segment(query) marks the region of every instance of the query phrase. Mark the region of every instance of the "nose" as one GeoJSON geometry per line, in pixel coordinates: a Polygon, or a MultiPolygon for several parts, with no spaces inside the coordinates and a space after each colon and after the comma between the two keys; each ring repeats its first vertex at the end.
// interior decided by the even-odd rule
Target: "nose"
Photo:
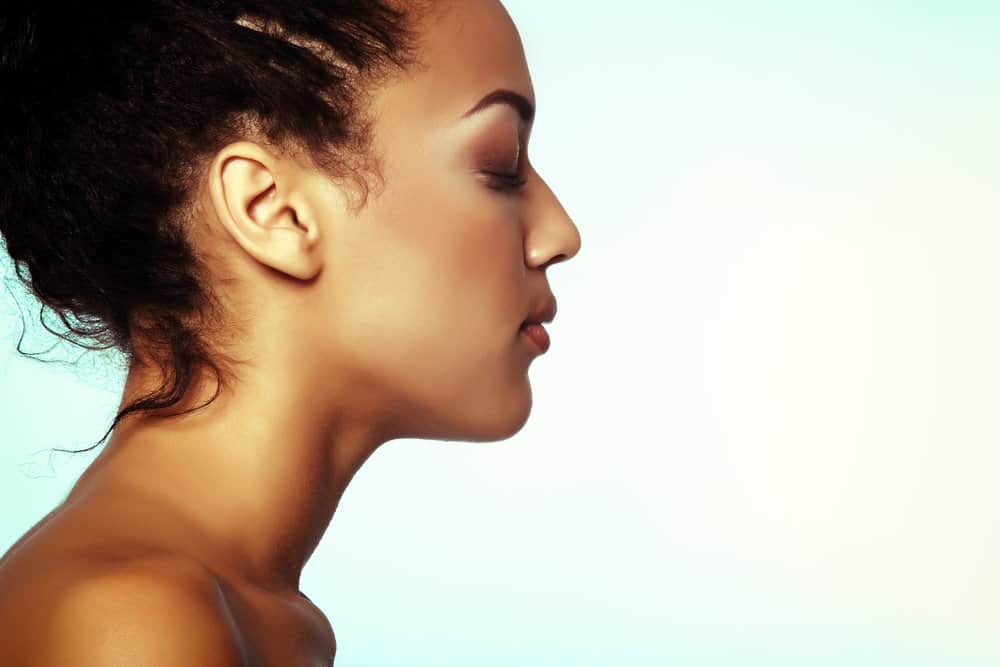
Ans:
{"type": "Polygon", "coordinates": [[[527,231],[525,247],[527,265],[532,268],[544,269],[551,265],[571,259],[578,253],[581,246],[581,238],[578,229],[554,193],[541,176],[536,174],[537,182],[536,197],[527,231]]]}

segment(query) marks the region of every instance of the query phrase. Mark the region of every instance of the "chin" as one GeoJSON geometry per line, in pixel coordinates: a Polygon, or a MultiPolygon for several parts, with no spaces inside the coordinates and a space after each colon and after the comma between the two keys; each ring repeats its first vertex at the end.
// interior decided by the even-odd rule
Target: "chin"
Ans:
{"type": "Polygon", "coordinates": [[[466,437],[469,441],[478,442],[492,442],[505,440],[520,432],[527,422],[532,409],[532,398],[530,386],[526,384],[526,390],[504,402],[493,402],[483,408],[467,425],[469,432],[466,437]]]}
{"type": "Polygon", "coordinates": [[[404,428],[405,433],[396,437],[401,437],[450,441],[483,442],[492,442],[505,440],[517,434],[527,423],[533,407],[532,391],[527,375],[523,374],[516,378],[510,377],[507,382],[496,383],[489,387],[480,386],[472,390],[452,391],[448,397],[439,395],[433,402],[423,402],[421,407],[414,406],[408,428],[404,428]]]}

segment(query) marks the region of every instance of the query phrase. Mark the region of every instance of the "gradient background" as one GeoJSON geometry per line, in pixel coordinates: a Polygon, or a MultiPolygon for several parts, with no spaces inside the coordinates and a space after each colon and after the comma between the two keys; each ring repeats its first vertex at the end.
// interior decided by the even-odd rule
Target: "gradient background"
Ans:
{"type": "MultiPolygon", "coordinates": [[[[703,2],[506,0],[525,43],[540,108],[529,152],[579,226],[584,244],[577,258],[549,272],[561,312],[550,329],[554,347],[531,368],[535,411],[524,430],[501,444],[400,440],[386,445],[359,471],[303,576],[302,589],[329,615],[339,642],[337,667],[574,665],[975,667],[1000,664],[1000,354],[1000,195],[1000,6],[993,2],[703,2]]],[[[13,351],[20,325],[14,302],[6,296],[0,325],[0,548],[5,549],[62,498],[93,455],[49,455],[48,447],[80,448],[94,442],[110,423],[123,375],[109,360],[94,357],[68,367],[30,362],[13,351]]],[[[34,324],[27,348],[40,351],[52,343],[34,324]]]]}

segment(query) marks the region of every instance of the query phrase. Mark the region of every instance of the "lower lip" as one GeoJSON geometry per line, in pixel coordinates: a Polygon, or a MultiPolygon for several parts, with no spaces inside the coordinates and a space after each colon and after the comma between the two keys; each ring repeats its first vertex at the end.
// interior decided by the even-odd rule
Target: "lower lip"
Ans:
{"type": "Polygon", "coordinates": [[[520,328],[521,333],[539,348],[543,354],[550,348],[550,339],[548,334],[541,324],[531,324],[520,328]]]}

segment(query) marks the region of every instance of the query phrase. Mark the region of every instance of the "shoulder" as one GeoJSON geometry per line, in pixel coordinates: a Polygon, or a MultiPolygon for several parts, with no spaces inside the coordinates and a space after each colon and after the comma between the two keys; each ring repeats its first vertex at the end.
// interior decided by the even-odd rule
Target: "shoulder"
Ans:
{"type": "Polygon", "coordinates": [[[26,666],[34,665],[87,667],[200,665],[206,667],[239,667],[244,664],[241,639],[214,578],[197,565],[179,560],[156,558],[106,564],[90,569],[46,594],[46,599],[32,601],[45,609],[25,630],[27,636],[20,637],[26,666]]]}

